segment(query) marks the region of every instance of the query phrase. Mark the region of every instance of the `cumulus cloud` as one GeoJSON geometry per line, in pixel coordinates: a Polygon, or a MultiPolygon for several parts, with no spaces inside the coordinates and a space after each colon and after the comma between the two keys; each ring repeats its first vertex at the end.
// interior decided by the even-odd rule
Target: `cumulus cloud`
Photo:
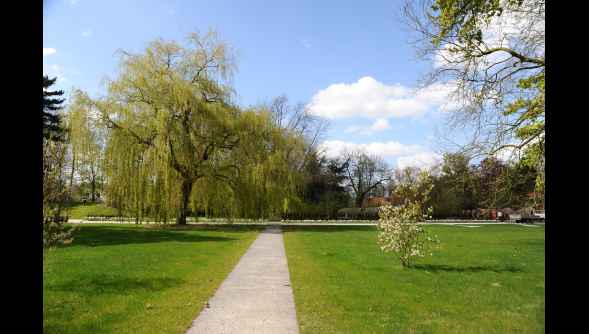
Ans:
{"type": "MultiPolygon", "coordinates": [[[[505,162],[509,161],[518,160],[522,159],[525,150],[531,145],[537,144],[539,142],[539,138],[534,138],[531,142],[519,149],[512,147],[506,147],[496,152],[494,157],[505,162]]],[[[522,145],[524,141],[520,140],[518,141],[512,141],[506,144],[511,145],[518,146],[522,145]]]]}
{"type": "Polygon", "coordinates": [[[393,118],[400,118],[408,116],[417,116],[431,110],[444,99],[445,93],[434,89],[430,91],[417,95],[412,94],[411,90],[398,84],[394,86],[389,86],[377,81],[371,77],[363,77],[358,82],[348,85],[343,83],[331,85],[327,89],[319,91],[314,97],[311,104],[313,113],[330,119],[344,119],[359,116],[374,120],[393,118]]]}
{"type": "MultiPolygon", "coordinates": [[[[361,129],[363,130],[358,133],[358,135],[366,135],[371,136],[378,132],[382,132],[382,131],[394,129],[395,128],[391,126],[389,121],[385,119],[381,119],[376,121],[373,125],[362,127],[355,125],[350,126],[344,130],[344,133],[353,133],[361,129]]],[[[400,129],[404,129],[404,125],[397,128],[400,129]]]]}
{"type": "Polygon", "coordinates": [[[89,28],[87,31],[83,32],[82,36],[85,38],[89,37],[91,36],[91,32],[89,28]]]}
{"type": "Polygon", "coordinates": [[[60,67],[57,65],[52,65],[51,68],[51,70],[53,74],[50,76],[59,78],[56,80],[59,82],[63,82],[68,80],[60,74],[60,67]]]}
{"type": "Polygon", "coordinates": [[[53,48],[43,48],[43,58],[44,58],[49,55],[57,53],[57,51],[53,48]]]}
{"type": "Polygon", "coordinates": [[[379,132],[384,131],[390,129],[394,129],[390,125],[389,121],[385,119],[381,119],[377,121],[372,125],[364,128],[363,127],[363,131],[358,134],[362,135],[366,135],[371,136],[376,132],[379,132]]]}
{"type": "Polygon", "coordinates": [[[397,168],[402,170],[410,166],[422,168],[426,168],[431,167],[441,160],[444,157],[435,153],[427,152],[422,153],[416,154],[412,156],[404,157],[399,158],[397,162],[397,168]]]}
{"type": "Polygon", "coordinates": [[[350,142],[344,142],[337,140],[324,142],[320,147],[320,150],[322,150],[330,157],[338,157],[343,149],[346,148],[353,149],[358,147],[362,147],[366,148],[369,154],[379,155],[386,159],[399,156],[413,154],[426,151],[424,147],[417,145],[406,146],[400,143],[394,142],[389,142],[385,143],[381,142],[374,142],[368,145],[366,144],[357,144],[350,142]]]}
{"type": "Polygon", "coordinates": [[[351,125],[353,126],[350,126],[343,131],[345,133],[351,133],[355,132],[360,129],[361,129],[361,127],[356,125],[351,125]]]}

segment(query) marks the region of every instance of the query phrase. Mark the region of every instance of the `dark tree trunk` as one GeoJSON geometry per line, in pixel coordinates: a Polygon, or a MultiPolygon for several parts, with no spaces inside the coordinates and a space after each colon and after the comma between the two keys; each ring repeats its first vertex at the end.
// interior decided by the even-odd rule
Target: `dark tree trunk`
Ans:
{"type": "Polygon", "coordinates": [[[97,181],[93,180],[92,185],[92,190],[91,199],[92,203],[95,203],[96,201],[96,195],[95,197],[96,191],[96,182],[97,181]]]}
{"type": "Polygon", "coordinates": [[[186,177],[182,180],[181,189],[180,202],[178,207],[177,220],[177,224],[182,226],[187,225],[187,217],[188,205],[191,193],[194,183],[193,181],[186,177]]]}

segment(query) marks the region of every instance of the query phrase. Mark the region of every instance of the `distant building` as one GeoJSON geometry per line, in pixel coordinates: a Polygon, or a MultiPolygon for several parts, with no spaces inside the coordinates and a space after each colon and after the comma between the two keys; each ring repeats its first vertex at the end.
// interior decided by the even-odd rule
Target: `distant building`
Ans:
{"type": "Polygon", "coordinates": [[[393,203],[395,199],[401,197],[396,195],[391,195],[393,196],[385,197],[378,197],[365,199],[363,205],[364,207],[373,206],[382,206],[383,203],[393,203]]]}

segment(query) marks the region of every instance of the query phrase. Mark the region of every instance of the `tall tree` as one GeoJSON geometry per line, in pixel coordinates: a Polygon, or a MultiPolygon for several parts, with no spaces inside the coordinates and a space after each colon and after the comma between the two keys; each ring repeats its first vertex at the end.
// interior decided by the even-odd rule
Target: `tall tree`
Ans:
{"type": "Polygon", "coordinates": [[[347,162],[346,174],[347,178],[346,180],[349,191],[357,207],[362,207],[365,200],[376,190],[388,182],[392,179],[392,169],[390,165],[385,162],[383,158],[377,155],[370,155],[365,148],[361,147],[355,148],[344,148],[341,153],[342,159],[347,162]]]}
{"type": "Polygon", "coordinates": [[[332,122],[326,118],[319,116],[312,112],[310,103],[299,101],[295,103],[291,103],[290,97],[286,94],[282,94],[270,100],[265,100],[259,103],[259,107],[267,109],[271,116],[277,127],[285,129],[289,135],[295,136],[306,142],[306,156],[303,156],[304,160],[296,161],[292,161],[293,167],[303,171],[309,158],[316,153],[319,145],[326,139],[328,131],[332,122]]]}
{"type": "Polygon", "coordinates": [[[464,154],[458,153],[448,153],[444,155],[444,159],[442,167],[442,171],[444,175],[444,184],[448,193],[453,193],[457,194],[461,197],[464,204],[466,204],[468,198],[470,198],[472,193],[471,189],[472,183],[470,163],[470,158],[464,154]]]}
{"type": "Polygon", "coordinates": [[[495,158],[491,157],[483,160],[475,166],[474,171],[477,182],[478,188],[482,197],[482,203],[484,203],[486,207],[495,207],[501,203],[501,198],[504,193],[501,188],[501,176],[507,172],[507,166],[501,161],[495,158]]]}
{"type": "Polygon", "coordinates": [[[77,91],[74,110],[96,114],[97,123],[107,129],[108,140],[105,150],[107,172],[110,182],[110,190],[128,213],[140,219],[147,215],[165,223],[175,211],[178,225],[185,225],[191,199],[222,205],[228,201],[215,201],[210,196],[224,192],[231,193],[239,211],[270,210],[269,206],[281,206],[297,187],[291,184],[301,179],[294,173],[290,173],[288,159],[299,152],[296,140],[274,125],[266,111],[251,108],[243,110],[234,103],[233,78],[241,53],[219,37],[219,31],[209,29],[203,36],[199,31],[188,32],[185,37],[188,46],[182,46],[175,40],[157,39],[146,44],[141,53],[136,53],[119,50],[118,78],[104,82],[108,93],[92,100],[83,92],[77,91]],[[294,148],[286,153],[285,147],[294,148]]]}
{"type": "Polygon", "coordinates": [[[88,185],[91,201],[95,203],[98,188],[104,177],[103,171],[105,138],[103,130],[94,119],[97,115],[92,112],[87,112],[84,110],[74,110],[76,105],[68,105],[68,111],[64,119],[64,123],[68,129],[68,136],[70,140],[72,162],[77,172],[78,179],[84,184],[88,185]]]}
{"type": "Polygon", "coordinates": [[[69,178],[67,146],[64,142],[58,142],[46,140],[43,143],[43,258],[44,260],[56,249],[59,244],[67,244],[72,242],[71,234],[75,230],[76,226],[69,228],[64,228],[60,225],[67,220],[71,211],[69,207],[70,192],[71,188],[66,185],[69,178]]]}
{"type": "Polygon", "coordinates": [[[338,210],[347,206],[351,197],[345,188],[346,172],[349,164],[345,161],[340,161],[337,159],[328,159],[317,152],[313,152],[306,171],[310,174],[310,180],[307,185],[305,199],[307,204],[307,208],[317,209],[324,214],[329,214],[335,216],[338,210]]]}
{"type": "Polygon", "coordinates": [[[517,162],[522,154],[528,156],[528,163],[541,173],[537,179],[538,194],[545,186],[544,175],[545,153],[545,0],[411,0],[404,3],[396,17],[403,29],[411,33],[409,43],[414,47],[414,60],[426,63],[426,67],[419,73],[417,85],[421,91],[439,90],[446,95],[444,102],[446,114],[443,124],[436,133],[437,143],[444,152],[462,152],[474,159],[492,156],[517,162]]]}
{"type": "Polygon", "coordinates": [[[57,111],[62,109],[61,104],[66,100],[55,98],[63,95],[64,91],[52,91],[49,89],[55,82],[57,78],[49,79],[46,74],[43,78],[43,141],[51,139],[55,141],[62,141],[62,135],[61,118],[57,111]]]}

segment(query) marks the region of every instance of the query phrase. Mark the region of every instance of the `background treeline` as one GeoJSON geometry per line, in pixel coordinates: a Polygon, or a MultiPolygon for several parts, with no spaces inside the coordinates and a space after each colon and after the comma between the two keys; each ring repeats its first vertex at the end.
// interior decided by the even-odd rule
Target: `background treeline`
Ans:
{"type": "MultiPolygon", "coordinates": [[[[320,145],[326,138],[330,122],[312,112],[308,103],[290,101],[286,94],[248,106],[238,106],[232,80],[242,54],[220,38],[218,31],[209,29],[205,34],[195,31],[185,34],[185,43],[157,38],[137,53],[118,50],[119,61],[116,77],[102,82],[105,92],[93,98],[80,89],[72,89],[67,104],[59,97],[65,93],[50,91],[55,80],[43,76],[44,220],[64,221],[71,201],[84,196],[118,209],[121,216],[165,222],[187,223],[187,217],[267,219],[335,219],[342,214],[365,219],[376,219],[378,210],[360,210],[361,215],[339,210],[379,205],[372,198],[392,196],[400,184],[411,184],[424,170],[414,167],[408,168],[408,174],[361,147],[344,149],[340,152],[324,152],[320,145]]],[[[459,216],[459,211],[480,208],[544,207],[544,141],[540,157],[533,151],[523,151],[529,155],[504,161],[491,157],[481,160],[480,154],[472,158],[463,153],[449,153],[437,164],[428,168],[435,187],[427,206],[433,206],[436,218],[459,216]]]]}

